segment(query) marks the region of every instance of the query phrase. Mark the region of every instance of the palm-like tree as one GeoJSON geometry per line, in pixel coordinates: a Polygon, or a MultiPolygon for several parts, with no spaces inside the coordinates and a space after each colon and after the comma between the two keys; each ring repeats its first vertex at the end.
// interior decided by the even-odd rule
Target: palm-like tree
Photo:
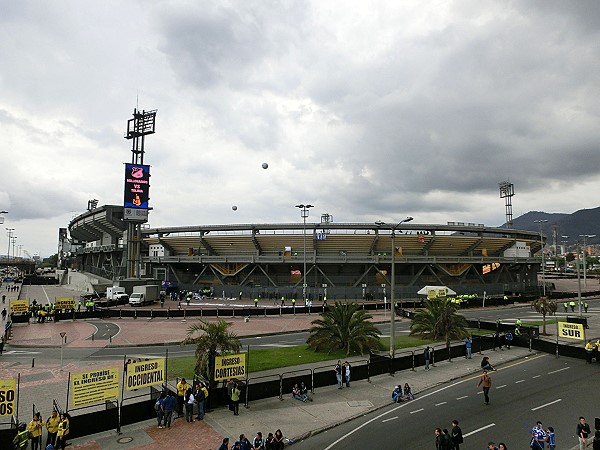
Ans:
{"type": "Polygon", "coordinates": [[[446,346],[449,350],[451,340],[462,339],[469,335],[467,328],[468,325],[464,316],[457,313],[457,305],[453,303],[448,299],[439,299],[431,300],[425,300],[425,308],[417,311],[411,323],[410,330],[410,335],[419,335],[422,339],[438,340],[445,339],[446,346]]]}
{"type": "Polygon", "coordinates": [[[324,350],[328,352],[344,349],[347,355],[353,352],[365,353],[370,350],[378,350],[384,348],[379,339],[380,332],[374,324],[368,320],[373,318],[367,311],[360,309],[359,305],[352,303],[347,304],[337,302],[321,314],[321,318],[313,321],[307,341],[308,346],[318,351],[324,350]]]}
{"type": "Polygon", "coordinates": [[[552,300],[547,297],[540,297],[533,301],[532,305],[537,312],[543,315],[543,334],[546,335],[546,315],[548,314],[552,315],[556,313],[558,305],[556,301],[552,300]]]}
{"type": "Polygon", "coordinates": [[[210,322],[200,319],[197,323],[189,327],[187,331],[187,336],[181,345],[195,344],[196,348],[195,352],[196,360],[195,373],[202,376],[208,380],[212,380],[212,375],[214,371],[215,356],[231,352],[237,352],[241,349],[241,344],[237,336],[227,329],[232,325],[223,320],[215,322],[210,322]],[[200,336],[196,336],[199,332],[200,336]]]}

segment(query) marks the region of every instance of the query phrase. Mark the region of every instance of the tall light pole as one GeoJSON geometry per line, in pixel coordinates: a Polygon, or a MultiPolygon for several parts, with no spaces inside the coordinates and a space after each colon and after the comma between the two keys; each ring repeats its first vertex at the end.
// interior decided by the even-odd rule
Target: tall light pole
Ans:
{"type": "Polygon", "coordinates": [[[545,271],[544,250],[544,245],[542,231],[542,224],[548,222],[548,220],[544,219],[540,219],[542,220],[534,220],[534,224],[535,223],[539,224],[540,234],[541,253],[542,261],[542,278],[543,290],[543,294],[544,298],[546,296],[545,275],[545,271]]]}
{"type": "Polygon", "coordinates": [[[10,262],[10,252],[11,240],[13,233],[15,229],[13,228],[6,228],[7,231],[8,241],[7,258],[9,264],[10,262]]]}
{"type": "Polygon", "coordinates": [[[586,240],[588,238],[593,238],[597,236],[595,235],[581,234],[582,235],[578,235],[583,238],[583,281],[584,287],[587,287],[586,274],[586,245],[587,247],[586,240]]]}
{"type": "Polygon", "coordinates": [[[578,292],[579,315],[582,316],[582,295],[580,271],[579,250],[579,240],[577,240],[577,244],[576,248],[577,252],[577,270],[578,292]]]}
{"type": "MultiPolygon", "coordinates": [[[[3,224],[4,222],[4,217],[0,216],[0,224],[3,224]]],[[[8,214],[8,211],[2,210],[4,211],[0,211],[0,215],[4,214],[8,214]]]]}
{"type": "Polygon", "coordinates": [[[16,260],[15,246],[15,242],[17,238],[17,237],[13,235],[11,238],[12,242],[12,248],[13,260],[16,260]]]}
{"type": "MultiPolygon", "coordinates": [[[[395,232],[401,224],[414,220],[413,217],[408,216],[394,226],[391,226],[391,241],[392,245],[391,264],[391,278],[390,299],[391,307],[390,330],[390,357],[393,361],[395,354],[395,256],[396,252],[395,241],[395,232]]],[[[385,222],[379,221],[375,223],[380,226],[387,225],[385,222]]]]}
{"type": "Polygon", "coordinates": [[[306,280],[306,219],[309,215],[309,209],[315,207],[309,204],[300,204],[295,206],[301,210],[301,216],[303,219],[303,272],[302,276],[303,288],[303,295],[304,305],[306,305],[307,300],[306,293],[306,289],[307,285],[306,280]]]}
{"type": "Polygon", "coordinates": [[[567,256],[566,245],[568,242],[568,240],[566,240],[570,237],[567,235],[561,235],[561,238],[565,240],[562,240],[561,242],[564,246],[565,244],[564,253],[564,268],[563,273],[566,274],[567,264],[567,256]]]}

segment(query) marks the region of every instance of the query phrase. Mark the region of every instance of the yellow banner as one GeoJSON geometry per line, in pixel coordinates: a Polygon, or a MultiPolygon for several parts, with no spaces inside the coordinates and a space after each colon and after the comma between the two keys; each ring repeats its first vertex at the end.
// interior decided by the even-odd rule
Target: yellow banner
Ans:
{"type": "Polygon", "coordinates": [[[125,386],[126,390],[130,391],[141,388],[161,384],[165,382],[165,358],[160,358],[156,359],[148,360],[127,364],[125,386]]]}
{"type": "Polygon", "coordinates": [[[10,313],[27,313],[29,310],[29,300],[10,300],[10,313]]]}
{"type": "Polygon", "coordinates": [[[16,379],[0,379],[0,416],[10,416],[16,413],[16,379]]]}
{"type": "Polygon", "coordinates": [[[246,374],[246,362],[245,360],[246,356],[245,352],[240,354],[236,354],[223,356],[217,356],[215,359],[215,374],[214,381],[225,380],[231,378],[243,378],[246,374]]]}
{"type": "Polygon", "coordinates": [[[584,328],[582,324],[573,323],[565,322],[558,322],[558,333],[559,337],[570,339],[580,340],[584,340],[584,328]]]}
{"type": "Polygon", "coordinates": [[[119,390],[119,377],[117,368],[108,368],[94,371],[72,374],[72,384],[71,388],[72,392],[72,407],[78,407],[91,404],[104,402],[104,401],[118,398],[119,390]]]}
{"type": "Polygon", "coordinates": [[[75,303],[73,298],[57,298],[55,302],[55,309],[61,310],[62,309],[74,309],[74,307],[75,303]]]}

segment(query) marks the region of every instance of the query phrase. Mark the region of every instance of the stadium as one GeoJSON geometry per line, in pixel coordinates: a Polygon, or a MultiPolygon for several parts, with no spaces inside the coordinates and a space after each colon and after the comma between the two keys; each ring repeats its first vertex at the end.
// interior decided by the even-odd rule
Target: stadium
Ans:
{"type": "MultiPolygon", "coordinates": [[[[302,298],[302,275],[306,266],[307,299],[344,299],[348,298],[381,299],[389,295],[392,262],[395,267],[395,289],[397,298],[415,298],[418,290],[427,285],[445,285],[460,294],[515,295],[535,294],[538,290],[537,272],[540,268],[540,259],[534,256],[541,248],[542,239],[539,233],[508,228],[489,227],[482,224],[450,222],[445,224],[334,223],[328,215],[323,215],[318,223],[289,223],[198,225],[157,228],[142,226],[138,237],[141,250],[138,262],[141,276],[187,290],[209,289],[216,295],[227,297],[302,298]]],[[[59,233],[59,261],[81,271],[105,279],[107,283],[126,279],[127,247],[127,222],[123,216],[124,206],[105,205],[92,208],[72,219],[68,227],[70,239],[63,228],[59,233]]]]}

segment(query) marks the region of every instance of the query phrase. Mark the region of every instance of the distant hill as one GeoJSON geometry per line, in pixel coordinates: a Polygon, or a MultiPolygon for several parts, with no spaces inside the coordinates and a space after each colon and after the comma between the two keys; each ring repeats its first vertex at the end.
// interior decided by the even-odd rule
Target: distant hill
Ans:
{"type": "Polygon", "coordinates": [[[596,244],[600,244],[600,207],[592,209],[582,209],[571,214],[557,213],[548,213],[540,211],[531,211],[519,217],[513,219],[513,228],[522,230],[539,231],[539,224],[534,222],[537,220],[545,220],[549,221],[542,224],[542,233],[548,237],[547,243],[552,245],[553,241],[552,229],[556,224],[557,232],[557,244],[560,245],[563,241],[567,241],[567,244],[575,244],[578,239],[583,243],[583,239],[579,235],[596,235],[596,237],[586,239],[586,243],[596,244]],[[562,238],[562,236],[568,236],[568,238],[562,238]]]}

